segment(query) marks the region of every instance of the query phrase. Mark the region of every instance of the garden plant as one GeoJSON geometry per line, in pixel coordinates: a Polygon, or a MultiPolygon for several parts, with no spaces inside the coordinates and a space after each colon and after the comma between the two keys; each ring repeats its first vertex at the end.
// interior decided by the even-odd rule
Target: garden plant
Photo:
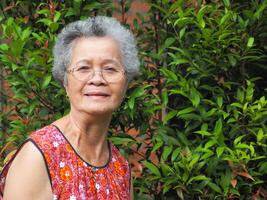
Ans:
{"type": "Polygon", "coordinates": [[[53,62],[52,49],[57,34],[65,24],[75,20],[97,15],[118,16],[124,24],[132,29],[138,41],[142,74],[130,84],[128,92],[121,108],[115,113],[110,130],[110,140],[119,147],[122,153],[129,159],[138,158],[139,174],[133,174],[135,199],[245,199],[259,200],[267,199],[267,45],[267,0],[210,0],[154,0],[138,1],[149,7],[148,12],[137,13],[132,23],[126,20],[134,1],[129,0],[111,1],[63,0],[59,1],[49,0],[1,0],[0,5],[0,85],[0,167],[4,164],[27,137],[30,132],[50,123],[65,114],[64,110],[69,107],[64,89],[53,79],[51,71],[53,62]],[[134,135],[126,134],[134,130],[134,135]]]}

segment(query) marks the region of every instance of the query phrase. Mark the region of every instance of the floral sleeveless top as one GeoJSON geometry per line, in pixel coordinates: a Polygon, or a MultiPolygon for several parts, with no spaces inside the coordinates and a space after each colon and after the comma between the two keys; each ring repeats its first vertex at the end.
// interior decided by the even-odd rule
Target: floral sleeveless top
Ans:
{"type": "MultiPolygon", "coordinates": [[[[51,185],[53,196],[53,200],[113,200],[117,199],[126,200],[130,199],[130,172],[129,165],[127,161],[113,144],[109,143],[109,161],[105,166],[97,167],[92,166],[81,158],[58,128],[52,125],[49,125],[32,133],[24,144],[28,141],[31,141],[40,151],[45,161],[51,185]]],[[[0,176],[0,200],[3,193],[6,176],[11,163],[17,153],[13,157],[4,167],[0,176]]]]}

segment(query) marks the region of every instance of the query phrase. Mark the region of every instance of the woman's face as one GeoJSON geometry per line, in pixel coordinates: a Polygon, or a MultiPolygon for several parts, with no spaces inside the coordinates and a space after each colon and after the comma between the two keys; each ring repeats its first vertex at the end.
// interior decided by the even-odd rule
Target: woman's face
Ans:
{"type": "Polygon", "coordinates": [[[71,63],[68,69],[79,69],[84,66],[96,72],[92,78],[85,81],[78,80],[73,73],[68,73],[67,80],[66,91],[70,101],[71,109],[74,109],[79,112],[85,112],[91,114],[109,114],[116,110],[122,102],[127,86],[127,82],[126,75],[122,74],[122,78],[116,80],[111,83],[105,80],[99,71],[105,69],[107,70],[109,66],[115,65],[122,70],[124,69],[122,65],[120,50],[118,45],[115,40],[109,37],[83,37],[74,41],[72,51],[71,63]]]}

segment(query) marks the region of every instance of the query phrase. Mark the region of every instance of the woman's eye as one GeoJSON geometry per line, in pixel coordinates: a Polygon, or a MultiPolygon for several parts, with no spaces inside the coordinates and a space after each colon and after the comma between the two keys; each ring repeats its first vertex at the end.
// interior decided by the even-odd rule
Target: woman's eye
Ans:
{"type": "Polygon", "coordinates": [[[82,72],[89,71],[92,69],[88,66],[81,66],[77,68],[77,72],[78,71],[82,72]]]}
{"type": "Polygon", "coordinates": [[[117,72],[118,70],[116,68],[112,67],[105,67],[103,70],[107,72],[117,72]]]}

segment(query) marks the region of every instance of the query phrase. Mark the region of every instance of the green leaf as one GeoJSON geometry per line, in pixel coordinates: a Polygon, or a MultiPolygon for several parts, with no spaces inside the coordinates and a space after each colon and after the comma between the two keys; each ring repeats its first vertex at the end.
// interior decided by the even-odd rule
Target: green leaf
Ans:
{"type": "Polygon", "coordinates": [[[171,158],[171,160],[173,163],[181,151],[181,148],[180,147],[176,148],[173,152],[171,158]]]}
{"type": "Polygon", "coordinates": [[[29,27],[24,30],[23,31],[21,35],[21,38],[24,42],[24,40],[29,39],[29,37],[31,34],[31,28],[29,27]]]}
{"type": "Polygon", "coordinates": [[[258,6],[257,5],[257,10],[254,14],[254,18],[255,18],[259,19],[262,13],[263,11],[264,13],[264,11],[267,6],[267,4],[266,0],[261,2],[263,3],[261,4],[258,6]]]}
{"type": "Polygon", "coordinates": [[[164,143],[162,140],[160,141],[156,141],[158,142],[154,145],[153,146],[152,152],[154,152],[160,148],[164,143]]]}
{"type": "Polygon", "coordinates": [[[228,0],[223,0],[225,6],[228,7],[230,6],[230,1],[228,0]]]}
{"type": "Polygon", "coordinates": [[[250,48],[253,46],[254,41],[254,37],[249,37],[247,44],[247,47],[250,48]]]}
{"type": "Polygon", "coordinates": [[[0,50],[4,50],[5,51],[9,49],[9,46],[6,44],[1,44],[0,46],[0,50]]]}
{"type": "MultiPolygon", "coordinates": [[[[242,90],[238,88],[237,93],[237,100],[242,103],[243,103],[245,95],[243,90],[242,92],[242,90]]],[[[241,105],[240,105],[241,107],[243,106],[241,105]]]]}
{"type": "Polygon", "coordinates": [[[226,123],[229,124],[237,121],[237,120],[233,118],[229,118],[226,123]]]}
{"type": "Polygon", "coordinates": [[[118,145],[128,145],[128,143],[133,142],[134,142],[134,140],[130,138],[115,137],[111,137],[110,140],[111,140],[113,144],[118,145]]]}
{"type": "Polygon", "coordinates": [[[75,10],[72,8],[68,8],[68,9],[65,15],[64,16],[64,17],[75,16],[76,14],[75,10]]]}
{"type": "Polygon", "coordinates": [[[102,3],[91,1],[92,3],[87,4],[82,8],[87,11],[91,11],[102,8],[104,6],[103,3],[102,3]]]}
{"type": "Polygon", "coordinates": [[[139,87],[135,88],[133,92],[131,94],[132,98],[133,96],[134,98],[143,96],[145,92],[145,87],[139,87]]]}
{"type": "Polygon", "coordinates": [[[263,174],[266,174],[267,172],[267,162],[263,162],[260,164],[259,171],[260,172],[263,174]]]}
{"type": "Polygon", "coordinates": [[[234,146],[236,146],[239,142],[240,144],[240,142],[245,136],[246,135],[242,135],[238,137],[234,140],[234,146]]]}
{"type": "Polygon", "coordinates": [[[200,18],[198,22],[200,27],[203,28],[205,28],[206,23],[205,22],[203,19],[204,18],[200,18]]]}
{"type": "Polygon", "coordinates": [[[246,144],[239,143],[234,147],[238,148],[243,149],[250,149],[250,146],[246,144]]]}
{"type": "Polygon", "coordinates": [[[192,107],[188,107],[186,108],[185,108],[177,112],[177,116],[180,116],[181,115],[190,113],[196,109],[192,107]]]}
{"type": "Polygon", "coordinates": [[[163,124],[165,124],[171,119],[177,115],[177,111],[173,110],[175,111],[171,111],[166,114],[168,115],[165,115],[163,120],[163,124]]]}
{"type": "Polygon", "coordinates": [[[41,14],[47,17],[50,15],[50,10],[46,9],[40,9],[42,10],[37,10],[37,13],[40,14],[41,14]]]}
{"type": "Polygon", "coordinates": [[[168,78],[174,81],[178,81],[176,80],[178,79],[174,72],[171,71],[165,68],[161,68],[160,70],[166,77],[167,78],[168,78]]]}
{"type": "Polygon", "coordinates": [[[208,124],[207,123],[203,123],[201,126],[201,130],[203,131],[207,131],[208,129],[208,124]]]}
{"type": "Polygon", "coordinates": [[[257,136],[257,142],[261,142],[264,136],[264,133],[261,127],[258,131],[257,136]]]}
{"type": "Polygon", "coordinates": [[[246,96],[246,100],[250,102],[251,101],[252,101],[254,94],[254,83],[251,82],[247,80],[246,82],[247,82],[246,96]]]}
{"type": "Polygon", "coordinates": [[[52,32],[54,32],[58,30],[59,26],[60,25],[56,22],[53,22],[49,24],[49,27],[52,32]]]}
{"type": "Polygon", "coordinates": [[[173,146],[168,146],[164,147],[162,155],[162,158],[164,161],[167,160],[168,157],[171,153],[173,149],[173,146]]]}
{"type": "Polygon", "coordinates": [[[174,23],[174,26],[183,27],[186,25],[193,24],[194,23],[194,19],[190,17],[180,17],[182,18],[178,18],[174,23]]]}
{"type": "Polygon", "coordinates": [[[220,107],[218,108],[222,108],[223,102],[223,98],[221,96],[217,97],[216,101],[217,99],[217,105],[220,107]]]}
{"type": "Polygon", "coordinates": [[[184,115],[180,115],[179,118],[185,120],[194,120],[201,121],[201,117],[199,115],[195,114],[182,114],[184,115]]]}
{"type": "Polygon", "coordinates": [[[165,14],[167,14],[167,11],[162,7],[161,6],[154,3],[149,3],[150,6],[156,8],[160,11],[165,14]]]}
{"type": "Polygon", "coordinates": [[[53,21],[56,22],[60,19],[61,15],[61,13],[57,11],[56,10],[53,21]]]}
{"type": "Polygon", "coordinates": [[[217,141],[213,139],[211,140],[210,140],[206,143],[204,148],[207,149],[215,145],[217,142],[217,141]]]}
{"type": "Polygon", "coordinates": [[[167,48],[173,44],[176,40],[175,38],[171,37],[166,39],[164,44],[164,48],[167,48]]]}
{"type": "Polygon", "coordinates": [[[218,110],[215,108],[213,108],[210,110],[205,114],[204,115],[203,117],[208,118],[215,115],[215,114],[218,110]]]}
{"type": "Polygon", "coordinates": [[[82,5],[82,0],[73,0],[73,8],[75,9],[76,13],[80,13],[81,3],[82,5]]]}
{"type": "Polygon", "coordinates": [[[193,132],[201,135],[204,136],[209,136],[213,135],[209,132],[207,131],[203,131],[199,130],[201,131],[197,131],[193,132]]]}
{"type": "Polygon", "coordinates": [[[222,133],[222,119],[221,118],[217,120],[215,126],[214,133],[216,138],[220,136],[219,135],[222,133]]]}
{"type": "Polygon", "coordinates": [[[216,150],[217,157],[219,158],[222,154],[224,151],[225,147],[218,147],[216,150]]]}
{"type": "Polygon", "coordinates": [[[167,176],[175,174],[174,170],[171,168],[173,167],[171,167],[165,163],[165,162],[161,160],[159,167],[161,170],[163,176],[167,176]]]}
{"type": "Polygon", "coordinates": [[[189,179],[187,183],[188,186],[191,182],[205,180],[210,180],[210,178],[209,178],[204,175],[199,175],[195,176],[189,179]]]}
{"type": "Polygon", "coordinates": [[[210,188],[218,193],[222,193],[221,188],[215,184],[211,182],[209,182],[208,185],[210,188]]]}
{"type": "Polygon", "coordinates": [[[11,50],[13,53],[15,57],[19,57],[21,55],[23,48],[25,44],[22,40],[18,40],[14,41],[11,45],[11,50]]]}
{"type": "Polygon", "coordinates": [[[192,160],[189,162],[188,167],[190,169],[192,169],[199,160],[200,156],[201,155],[196,154],[192,154],[192,160]]]}
{"type": "Polygon", "coordinates": [[[231,15],[230,17],[230,13],[226,13],[221,19],[220,22],[220,26],[221,26],[230,19],[231,15]]]}
{"type": "Polygon", "coordinates": [[[183,64],[188,63],[190,62],[186,59],[180,58],[176,58],[169,64],[174,65],[180,65],[183,64]]]}
{"type": "Polygon", "coordinates": [[[34,110],[37,106],[38,104],[38,102],[36,101],[34,101],[30,104],[28,114],[30,115],[34,110]]]}
{"type": "Polygon", "coordinates": [[[180,31],[179,34],[179,38],[182,39],[185,33],[187,27],[183,27],[180,31]]]}
{"type": "Polygon", "coordinates": [[[240,196],[240,194],[238,190],[234,188],[230,188],[230,193],[232,194],[236,194],[234,195],[240,196]]]}
{"type": "Polygon", "coordinates": [[[33,37],[41,42],[45,39],[40,35],[36,33],[32,32],[32,35],[33,37]]]}
{"type": "Polygon", "coordinates": [[[49,27],[49,25],[53,22],[49,19],[44,18],[46,19],[41,19],[37,20],[37,23],[42,23],[47,26],[49,27]]]}
{"type": "Polygon", "coordinates": [[[128,102],[128,105],[131,110],[133,110],[135,103],[135,98],[132,96],[131,96],[128,102]]]}
{"type": "Polygon", "coordinates": [[[41,85],[41,89],[46,89],[49,84],[51,81],[52,76],[51,75],[47,75],[46,77],[45,75],[45,78],[41,85]]]}
{"type": "Polygon", "coordinates": [[[28,104],[29,102],[28,103],[29,98],[24,94],[20,94],[18,93],[14,95],[13,98],[13,99],[17,99],[23,101],[23,102],[28,104]]]}
{"type": "Polygon", "coordinates": [[[236,103],[232,103],[231,106],[232,106],[243,109],[243,105],[239,103],[235,102],[236,103]]]}
{"type": "Polygon", "coordinates": [[[155,175],[158,177],[161,177],[161,174],[158,168],[153,164],[145,160],[144,162],[143,160],[143,163],[145,166],[146,167],[155,175]]]}
{"type": "Polygon", "coordinates": [[[190,91],[190,99],[194,107],[197,107],[198,106],[200,102],[200,98],[199,93],[195,88],[192,88],[190,91]]]}
{"type": "Polygon", "coordinates": [[[236,66],[237,61],[236,60],[233,55],[228,55],[228,58],[230,63],[232,67],[236,66]]]}
{"type": "Polygon", "coordinates": [[[168,100],[168,90],[165,90],[165,88],[162,92],[162,102],[163,106],[167,106],[168,102],[169,98],[168,100]]]}
{"type": "Polygon", "coordinates": [[[225,191],[229,189],[229,187],[231,179],[231,172],[230,170],[226,170],[224,174],[222,174],[220,182],[220,184],[224,190],[225,191]]]}
{"type": "Polygon", "coordinates": [[[172,187],[171,185],[164,184],[163,187],[163,194],[164,194],[169,191],[172,187]]]}

